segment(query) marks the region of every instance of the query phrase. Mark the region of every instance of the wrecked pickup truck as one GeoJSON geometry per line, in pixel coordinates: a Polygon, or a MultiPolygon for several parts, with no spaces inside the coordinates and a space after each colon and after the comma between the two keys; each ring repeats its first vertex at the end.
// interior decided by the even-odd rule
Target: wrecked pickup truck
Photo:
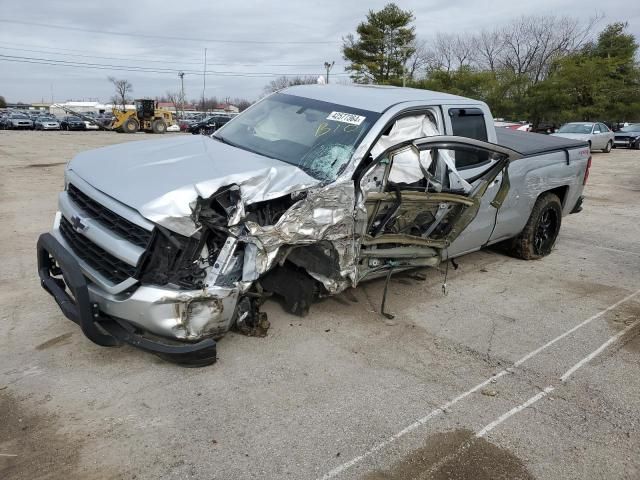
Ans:
{"type": "Polygon", "coordinates": [[[216,340],[232,328],[250,335],[264,335],[269,323],[259,307],[269,294],[279,297],[287,311],[305,316],[314,299],[358,286],[359,282],[412,269],[437,266],[450,259],[501,241],[517,258],[534,259],[550,254],[564,215],[581,210],[582,192],[591,161],[587,143],[495,128],[487,104],[466,98],[423,90],[367,86],[312,85],[292,87],[266,97],[210,136],[188,136],[121,144],[82,153],[69,162],[52,232],[41,235],[38,242],[38,265],[42,286],[53,296],[65,315],[80,325],[85,335],[98,345],[113,346],[128,343],[180,364],[205,365],[216,361],[216,340]]]}

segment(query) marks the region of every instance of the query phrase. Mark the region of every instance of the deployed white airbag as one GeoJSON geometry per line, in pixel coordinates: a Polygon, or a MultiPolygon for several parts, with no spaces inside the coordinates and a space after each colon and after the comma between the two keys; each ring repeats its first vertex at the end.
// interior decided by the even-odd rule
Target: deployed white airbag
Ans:
{"type": "MultiPolygon", "coordinates": [[[[371,151],[374,158],[389,148],[404,142],[421,138],[440,135],[436,124],[429,115],[424,114],[404,117],[399,119],[395,122],[388,135],[382,135],[371,151]]],[[[388,180],[393,183],[402,183],[411,184],[419,181],[425,178],[423,171],[427,171],[432,161],[430,150],[426,150],[418,153],[410,148],[394,156],[393,163],[388,180]]],[[[455,167],[455,162],[451,150],[439,150],[438,158],[445,163],[448,168],[449,173],[450,189],[461,189],[467,192],[471,190],[471,185],[460,176],[455,167]]]]}

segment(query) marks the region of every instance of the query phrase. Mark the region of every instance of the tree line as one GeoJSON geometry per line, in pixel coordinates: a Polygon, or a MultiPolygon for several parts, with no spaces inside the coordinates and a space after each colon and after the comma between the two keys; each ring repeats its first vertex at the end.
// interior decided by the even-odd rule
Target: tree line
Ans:
{"type": "Polygon", "coordinates": [[[543,121],[557,123],[573,120],[640,121],[640,69],[636,61],[638,45],[634,36],[628,33],[626,23],[618,22],[607,25],[595,36],[591,34],[603,18],[597,16],[584,23],[572,17],[544,16],[523,16],[496,28],[475,33],[440,33],[427,40],[418,40],[414,14],[391,3],[379,11],[369,11],[365,20],[358,25],[355,33],[343,38],[342,55],[348,63],[346,68],[354,82],[399,85],[435,90],[479,99],[489,104],[495,115],[516,120],[527,119],[535,124],[543,121]]]}

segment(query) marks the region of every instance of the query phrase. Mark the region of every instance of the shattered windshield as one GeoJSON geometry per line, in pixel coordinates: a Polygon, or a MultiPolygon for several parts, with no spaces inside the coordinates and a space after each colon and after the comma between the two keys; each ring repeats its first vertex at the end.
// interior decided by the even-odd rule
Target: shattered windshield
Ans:
{"type": "Polygon", "coordinates": [[[593,126],[593,124],[586,124],[570,123],[561,127],[558,131],[558,133],[564,133],[585,134],[590,134],[593,126]]]}
{"type": "Polygon", "coordinates": [[[245,112],[217,132],[214,137],[232,145],[241,148],[297,166],[313,177],[325,181],[334,180],[347,166],[356,147],[378,117],[378,113],[280,93],[269,97],[245,112]]]}

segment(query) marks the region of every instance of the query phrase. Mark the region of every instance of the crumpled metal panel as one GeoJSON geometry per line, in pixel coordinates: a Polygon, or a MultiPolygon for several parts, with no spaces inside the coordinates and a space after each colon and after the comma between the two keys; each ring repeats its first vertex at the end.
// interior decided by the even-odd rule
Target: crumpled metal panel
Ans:
{"type": "Polygon", "coordinates": [[[293,192],[306,189],[316,184],[317,180],[313,179],[297,168],[281,168],[271,167],[262,170],[231,175],[227,177],[218,178],[183,187],[168,193],[144,206],[140,212],[147,218],[178,233],[188,236],[193,235],[198,229],[192,217],[199,198],[207,199],[223,187],[236,184],[240,189],[241,201],[229,222],[230,226],[239,224],[244,216],[244,206],[249,204],[277,198],[293,192]]]}
{"type": "Polygon", "coordinates": [[[311,245],[323,240],[330,240],[338,255],[340,272],[336,272],[339,279],[330,279],[316,274],[315,276],[332,293],[339,291],[350,285],[348,278],[355,279],[355,259],[354,232],[355,222],[353,214],[355,195],[354,182],[347,182],[310,190],[306,198],[297,202],[273,225],[261,226],[253,222],[245,222],[248,233],[240,236],[240,240],[247,243],[243,273],[243,281],[252,281],[272,268],[280,257],[282,245],[311,245]]]}
{"type": "MultiPolygon", "coordinates": [[[[207,137],[190,135],[159,140],[134,142],[111,146],[78,154],[70,163],[67,168],[101,192],[136,210],[144,217],[177,233],[187,236],[193,235],[199,228],[191,217],[199,198],[207,199],[221,188],[236,184],[240,189],[244,205],[277,198],[295,191],[317,186],[320,182],[295,166],[228,145],[207,137]]],[[[232,223],[238,223],[245,212],[238,209],[232,223]]]]}

